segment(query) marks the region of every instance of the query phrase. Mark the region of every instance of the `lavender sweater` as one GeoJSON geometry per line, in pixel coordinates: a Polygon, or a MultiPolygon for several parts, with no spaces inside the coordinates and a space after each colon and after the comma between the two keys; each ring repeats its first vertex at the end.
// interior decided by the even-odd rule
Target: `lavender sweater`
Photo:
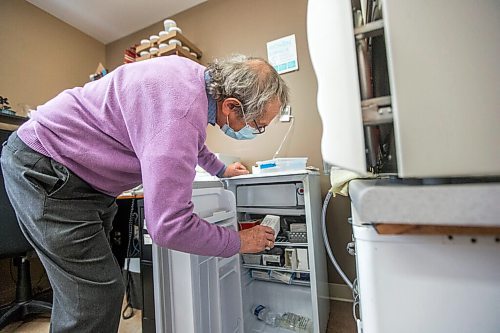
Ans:
{"type": "Polygon", "coordinates": [[[208,101],[205,88],[204,67],[185,58],[169,56],[122,66],[99,80],[73,89],[66,90],[37,109],[35,116],[19,128],[18,135],[32,149],[61,163],[97,190],[113,196],[136,186],[142,182],[144,189],[145,213],[148,230],[152,238],[158,245],[181,251],[202,255],[228,257],[238,253],[240,246],[239,236],[237,232],[208,223],[193,213],[192,188],[197,163],[213,176],[225,166],[205,146],[208,111],[208,101]]]}

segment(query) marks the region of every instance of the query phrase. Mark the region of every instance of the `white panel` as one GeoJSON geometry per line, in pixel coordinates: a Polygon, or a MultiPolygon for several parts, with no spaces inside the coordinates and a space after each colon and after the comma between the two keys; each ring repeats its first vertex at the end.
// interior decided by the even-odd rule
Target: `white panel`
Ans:
{"type": "Polygon", "coordinates": [[[366,170],[365,150],[361,111],[360,97],[351,8],[350,0],[308,0],[307,31],[310,56],[318,81],[318,94],[317,99],[318,109],[323,123],[322,150],[323,159],[330,164],[365,174],[366,170]]]}
{"type": "Polygon", "coordinates": [[[349,194],[353,205],[362,219],[374,223],[417,224],[463,226],[500,226],[500,183],[481,183],[434,185],[411,185],[395,184],[389,180],[353,180],[349,185],[349,194]]]}
{"type": "Polygon", "coordinates": [[[471,243],[470,237],[456,236],[450,241],[447,236],[408,236],[378,235],[372,226],[353,226],[356,243],[356,255],[361,315],[364,333],[422,333],[465,332],[498,333],[500,325],[499,307],[500,301],[500,244],[494,242],[494,236],[475,236],[476,244],[471,243]]]}
{"type": "Polygon", "coordinates": [[[401,177],[427,177],[500,175],[500,86],[498,82],[500,75],[500,66],[498,60],[500,52],[500,2],[496,0],[482,0],[478,1],[458,0],[413,1],[407,0],[384,0],[384,17],[396,135],[398,170],[401,177]]]}
{"type": "Polygon", "coordinates": [[[379,235],[371,224],[379,218],[390,221],[401,219],[403,223],[422,225],[438,224],[449,225],[455,220],[458,225],[475,226],[482,225],[484,220],[494,222],[485,224],[491,226],[500,225],[498,208],[499,184],[476,184],[429,186],[381,185],[375,182],[357,181],[351,185],[353,229],[355,240],[358,289],[360,296],[360,308],[364,333],[418,333],[467,332],[498,333],[500,325],[499,307],[500,303],[500,243],[497,235],[461,235],[457,234],[443,235],[379,235]],[[376,209],[385,205],[390,206],[387,211],[376,209]],[[475,201],[470,206],[467,200],[475,201]],[[461,220],[460,212],[466,220],[461,220]]]}
{"type": "Polygon", "coordinates": [[[237,206],[269,207],[292,207],[297,205],[297,192],[295,183],[289,183],[287,184],[271,184],[261,185],[241,186],[237,187],[236,194],[237,192],[237,206]]]}

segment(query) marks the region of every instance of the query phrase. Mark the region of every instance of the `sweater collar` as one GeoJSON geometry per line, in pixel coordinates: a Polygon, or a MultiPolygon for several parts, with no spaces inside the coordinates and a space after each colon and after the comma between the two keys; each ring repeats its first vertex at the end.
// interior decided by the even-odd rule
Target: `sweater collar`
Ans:
{"type": "Polygon", "coordinates": [[[216,118],[217,106],[216,100],[210,95],[208,89],[208,85],[211,81],[212,80],[208,71],[205,71],[205,75],[204,73],[206,86],[206,91],[208,102],[208,123],[214,126],[216,122],[216,118]]]}

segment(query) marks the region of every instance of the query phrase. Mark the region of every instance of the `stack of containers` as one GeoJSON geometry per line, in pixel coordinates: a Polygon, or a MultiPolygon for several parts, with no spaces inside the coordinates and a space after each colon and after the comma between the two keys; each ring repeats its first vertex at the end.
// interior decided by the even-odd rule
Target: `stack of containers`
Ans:
{"type": "Polygon", "coordinates": [[[181,34],[182,30],[173,19],[167,19],[163,22],[164,26],[164,30],[160,31],[157,35],[152,35],[147,39],[143,39],[138,47],[140,50],[137,55],[139,57],[144,59],[138,59],[140,60],[147,59],[155,56],[162,55],[162,51],[164,51],[171,46],[176,45],[182,48],[186,52],[196,59],[200,56],[197,53],[190,49],[189,46],[183,44],[180,38],[171,38],[165,39],[164,37],[175,32],[181,34]]]}

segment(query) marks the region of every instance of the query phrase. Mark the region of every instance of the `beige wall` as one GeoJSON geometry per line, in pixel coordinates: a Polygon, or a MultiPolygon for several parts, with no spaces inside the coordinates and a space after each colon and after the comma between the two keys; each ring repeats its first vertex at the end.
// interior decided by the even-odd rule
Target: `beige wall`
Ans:
{"type": "Polygon", "coordinates": [[[82,85],[89,80],[89,75],[95,71],[99,62],[105,63],[105,46],[101,43],[40,9],[23,0],[0,0],[0,43],[2,50],[0,54],[0,95],[8,98],[13,109],[20,115],[24,115],[22,104],[26,104],[34,107],[47,101],[64,89],[82,85]]]}
{"type": "MultiPolygon", "coordinates": [[[[0,0],[0,7],[0,90],[0,95],[9,98],[10,106],[20,115],[25,115],[21,104],[26,104],[34,107],[47,101],[64,89],[82,85],[88,81],[88,76],[95,71],[98,63],[105,61],[105,46],[101,43],[23,0],[0,0]]],[[[15,282],[10,276],[11,269],[16,280],[16,267],[10,267],[10,259],[1,259],[0,264],[0,306],[13,300],[15,289],[15,282]]],[[[31,274],[35,293],[48,287],[48,281],[38,260],[33,257],[31,274]]],[[[12,129],[11,125],[0,124],[0,128],[12,129]]]]}
{"type": "MultiPolygon", "coordinates": [[[[288,141],[282,150],[282,157],[308,156],[310,165],[322,168],[320,145],[322,127],[316,104],[316,81],[309,57],[306,33],[306,0],[257,0],[253,1],[239,0],[210,0],[173,17],[181,28],[184,35],[203,51],[202,62],[206,63],[217,57],[222,57],[234,53],[240,53],[267,58],[266,42],[292,34],[296,35],[299,71],[282,75],[291,90],[291,99],[292,113],[295,117],[295,124],[288,141]]],[[[263,135],[250,142],[236,141],[228,138],[216,127],[209,126],[207,144],[214,152],[222,152],[241,157],[246,165],[250,166],[256,161],[272,158],[288,128],[289,123],[277,123],[270,126],[263,135]]],[[[354,260],[345,252],[345,245],[350,239],[351,232],[346,220],[350,213],[349,201],[345,198],[334,198],[329,211],[329,219],[330,237],[335,245],[334,252],[350,277],[354,277],[354,260]]],[[[110,44],[106,45],[106,61],[108,68],[112,69],[121,64],[123,59],[123,50],[145,38],[162,30],[162,22],[158,23],[110,44]]],[[[340,279],[329,264],[330,282],[341,283],[340,279]]],[[[322,176],[323,196],[328,189],[329,181],[327,176],[322,176]]]]}

